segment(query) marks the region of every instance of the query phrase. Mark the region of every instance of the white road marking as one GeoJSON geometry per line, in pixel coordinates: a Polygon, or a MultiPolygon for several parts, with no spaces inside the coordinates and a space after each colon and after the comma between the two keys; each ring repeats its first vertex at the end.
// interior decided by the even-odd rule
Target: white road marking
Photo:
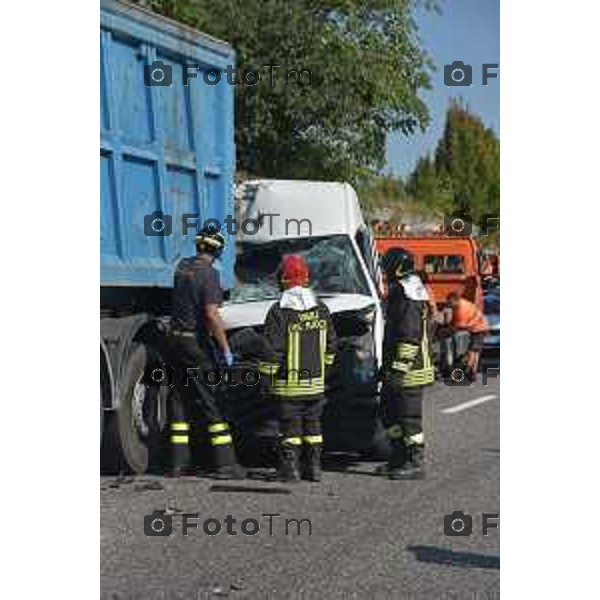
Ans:
{"type": "Polygon", "coordinates": [[[487,395],[479,398],[473,399],[452,407],[444,409],[440,412],[447,414],[452,414],[457,413],[470,408],[498,398],[498,395],[487,395]]]}

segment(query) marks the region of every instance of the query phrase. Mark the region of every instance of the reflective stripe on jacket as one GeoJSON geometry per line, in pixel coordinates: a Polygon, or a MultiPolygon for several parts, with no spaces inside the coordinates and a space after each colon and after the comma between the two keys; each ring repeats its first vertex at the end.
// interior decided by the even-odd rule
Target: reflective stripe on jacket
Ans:
{"type": "Polygon", "coordinates": [[[270,376],[270,391],[273,396],[294,399],[310,398],[324,394],[326,367],[333,364],[337,345],[335,333],[329,311],[323,303],[319,302],[313,309],[301,311],[285,308],[276,303],[270,308],[265,325],[265,336],[275,351],[275,360],[260,363],[259,370],[262,374],[270,376]]]}
{"type": "Polygon", "coordinates": [[[401,286],[396,286],[390,294],[386,318],[386,327],[384,339],[384,374],[385,382],[401,387],[415,387],[428,385],[434,382],[434,368],[431,357],[428,311],[428,302],[409,298],[404,291],[401,286]]]}
{"type": "Polygon", "coordinates": [[[423,309],[421,318],[422,322],[422,335],[420,344],[416,344],[409,342],[401,342],[397,344],[396,358],[391,365],[391,378],[396,383],[403,387],[415,387],[428,385],[433,383],[435,378],[434,368],[431,358],[431,353],[428,330],[427,317],[427,309],[423,309]]]}

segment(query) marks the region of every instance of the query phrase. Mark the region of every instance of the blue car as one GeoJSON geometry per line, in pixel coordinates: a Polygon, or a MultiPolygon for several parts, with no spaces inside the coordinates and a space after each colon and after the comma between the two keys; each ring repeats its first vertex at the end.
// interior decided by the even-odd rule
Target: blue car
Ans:
{"type": "Polygon", "coordinates": [[[484,341],[484,347],[488,349],[499,349],[500,345],[500,291],[498,287],[485,293],[484,300],[484,312],[489,324],[490,328],[489,332],[484,341]]]}

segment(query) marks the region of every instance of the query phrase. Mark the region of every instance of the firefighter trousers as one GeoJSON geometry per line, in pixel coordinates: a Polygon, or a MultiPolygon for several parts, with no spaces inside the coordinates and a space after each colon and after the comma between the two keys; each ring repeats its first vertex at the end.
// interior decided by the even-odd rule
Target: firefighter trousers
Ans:
{"type": "Polygon", "coordinates": [[[383,423],[391,440],[400,439],[406,440],[410,439],[422,446],[422,418],[423,386],[405,387],[385,382],[381,392],[381,413],[383,423]]]}
{"type": "Polygon", "coordinates": [[[278,414],[282,443],[296,445],[306,444],[311,445],[321,445],[323,441],[321,421],[324,404],[324,396],[319,396],[313,399],[300,399],[286,400],[278,398],[273,399],[278,403],[278,414]]]}
{"type": "Polygon", "coordinates": [[[213,459],[216,467],[234,464],[236,461],[229,424],[222,418],[217,401],[217,386],[209,386],[209,372],[219,369],[208,351],[199,344],[195,337],[174,335],[169,337],[169,359],[174,369],[174,381],[177,392],[178,400],[175,395],[170,407],[170,438],[172,453],[172,462],[174,467],[186,467],[180,462],[185,462],[189,453],[191,415],[195,413],[199,415],[213,451],[213,459]]]}

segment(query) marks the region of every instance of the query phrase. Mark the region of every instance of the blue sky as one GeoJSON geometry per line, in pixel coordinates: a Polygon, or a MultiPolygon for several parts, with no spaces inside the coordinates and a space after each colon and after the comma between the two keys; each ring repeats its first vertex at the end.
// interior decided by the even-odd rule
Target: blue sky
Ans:
{"type": "Polygon", "coordinates": [[[408,138],[399,133],[389,135],[387,142],[387,165],[384,170],[404,177],[410,173],[419,157],[433,151],[443,131],[445,112],[451,98],[461,96],[470,110],[480,116],[488,127],[492,127],[499,135],[500,119],[500,79],[491,79],[485,88],[481,82],[482,63],[500,63],[500,0],[440,0],[442,15],[420,9],[416,16],[422,45],[433,59],[437,69],[432,77],[432,89],[421,94],[429,109],[431,117],[430,125],[424,133],[420,132],[408,138]],[[444,85],[443,66],[459,59],[473,67],[473,86],[448,88],[444,85]]]}

